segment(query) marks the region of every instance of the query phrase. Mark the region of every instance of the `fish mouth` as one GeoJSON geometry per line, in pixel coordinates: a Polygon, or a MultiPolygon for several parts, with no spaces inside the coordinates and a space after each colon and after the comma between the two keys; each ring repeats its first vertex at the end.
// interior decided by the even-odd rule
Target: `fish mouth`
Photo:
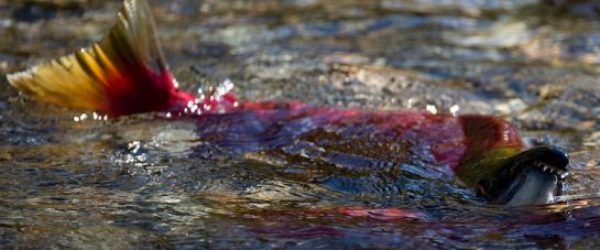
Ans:
{"type": "Polygon", "coordinates": [[[505,204],[511,206],[538,205],[543,204],[554,203],[555,197],[562,194],[563,183],[568,174],[567,167],[569,163],[569,158],[567,153],[561,148],[550,146],[540,146],[522,152],[504,161],[501,167],[493,177],[484,179],[478,183],[478,191],[480,195],[497,204],[505,204]]]}

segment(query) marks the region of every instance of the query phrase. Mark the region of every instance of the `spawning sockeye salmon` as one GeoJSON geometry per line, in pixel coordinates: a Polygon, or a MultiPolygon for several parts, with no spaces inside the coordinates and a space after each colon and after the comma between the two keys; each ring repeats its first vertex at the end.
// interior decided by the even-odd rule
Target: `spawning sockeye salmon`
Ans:
{"type": "Polygon", "coordinates": [[[156,35],[154,22],[149,6],[145,0],[125,0],[116,23],[104,39],[74,53],[8,76],[11,85],[36,100],[77,109],[92,110],[114,116],[120,116],[145,112],[169,112],[173,114],[185,114],[183,118],[197,120],[199,135],[208,137],[218,131],[220,136],[208,139],[226,149],[229,141],[236,140],[245,146],[236,149],[247,152],[289,148],[304,142],[306,148],[314,148],[314,157],[326,162],[345,165],[368,171],[370,163],[364,159],[383,159],[400,164],[414,161],[415,156],[449,167],[464,184],[474,188],[478,194],[493,203],[515,205],[553,203],[554,197],[561,194],[563,182],[567,174],[568,154],[560,148],[549,146],[526,148],[515,126],[497,117],[482,115],[467,115],[433,114],[423,111],[401,111],[369,112],[352,109],[338,109],[330,107],[317,107],[299,102],[263,102],[238,100],[226,87],[202,98],[180,90],[166,63],[156,35]],[[385,147],[392,142],[400,147],[385,147]]]}

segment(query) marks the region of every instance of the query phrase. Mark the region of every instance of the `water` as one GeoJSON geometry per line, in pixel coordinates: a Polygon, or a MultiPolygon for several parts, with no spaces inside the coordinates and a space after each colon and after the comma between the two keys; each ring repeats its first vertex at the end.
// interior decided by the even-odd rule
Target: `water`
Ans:
{"type": "MultiPolygon", "coordinates": [[[[600,158],[600,58],[600,18],[594,1],[563,2],[559,1],[390,1],[322,1],[318,0],[204,1],[177,0],[173,1],[151,1],[167,57],[184,90],[206,89],[229,79],[236,84],[235,93],[245,100],[300,100],[316,105],[367,110],[425,109],[440,112],[494,114],[516,123],[529,145],[548,143],[566,148],[571,152],[572,174],[567,180],[565,202],[554,205],[510,209],[488,205],[442,169],[424,165],[408,165],[357,174],[337,171],[309,160],[311,151],[263,152],[252,153],[206,144],[193,119],[165,119],[153,113],[99,121],[91,119],[75,123],[81,112],[38,104],[20,96],[0,78],[0,246],[10,248],[296,248],[300,249],[358,247],[405,248],[593,248],[598,243],[600,158]],[[309,154],[291,161],[286,156],[309,154]]],[[[6,74],[69,52],[101,38],[112,23],[120,1],[70,0],[62,1],[0,1],[0,73],[6,74]]]]}

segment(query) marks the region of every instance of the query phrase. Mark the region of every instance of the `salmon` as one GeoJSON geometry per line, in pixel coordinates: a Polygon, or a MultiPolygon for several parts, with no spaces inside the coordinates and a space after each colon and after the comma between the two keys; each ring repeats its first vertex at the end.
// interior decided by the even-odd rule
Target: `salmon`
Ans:
{"type": "Polygon", "coordinates": [[[303,150],[315,149],[313,159],[367,171],[379,160],[398,163],[414,163],[416,158],[449,168],[466,185],[473,188],[478,194],[495,204],[521,205],[551,203],[562,191],[563,182],[567,174],[568,154],[562,149],[550,145],[531,148],[527,148],[514,125],[497,117],[485,115],[468,115],[432,114],[426,111],[392,111],[370,112],[353,109],[341,109],[330,107],[318,107],[300,102],[267,102],[238,100],[228,87],[218,88],[208,95],[199,97],[180,89],[164,58],[149,5],[145,0],[125,0],[116,23],[104,39],[74,53],[33,67],[25,71],[8,75],[8,81],[14,87],[35,100],[76,109],[95,111],[115,117],[146,112],[165,112],[197,121],[199,135],[222,147],[236,143],[243,146],[234,148],[242,153],[285,148],[290,153],[302,143],[303,150]]]}

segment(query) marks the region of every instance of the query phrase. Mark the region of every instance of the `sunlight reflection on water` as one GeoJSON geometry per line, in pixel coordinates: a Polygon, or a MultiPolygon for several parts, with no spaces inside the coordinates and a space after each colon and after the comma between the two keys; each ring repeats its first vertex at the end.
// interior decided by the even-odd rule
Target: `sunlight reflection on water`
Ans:
{"type": "MultiPolygon", "coordinates": [[[[112,119],[96,113],[83,113],[31,102],[0,81],[0,201],[0,247],[147,248],[340,248],[362,247],[405,248],[413,246],[429,248],[540,248],[589,247],[598,244],[600,160],[600,88],[598,82],[599,16],[589,11],[598,5],[593,1],[413,1],[393,0],[371,1],[270,0],[264,1],[150,1],[157,16],[160,38],[182,88],[189,90],[207,90],[231,79],[235,84],[234,92],[246,100],[299,100],[316,105],[373,110],[411,109],[454,114],[479,113],[498,115],[517,124],[529,145],[548,143],[564,147],[571,152],[573,172],[568,181],[562,204],[514,209],[488,205],[441,168],[432,170],[428,163],[398,166],[357,158],[386,171],[347,174],[335,166],[349,167],[332,157],[326,159],[339,165],[313,161],[320,149],[314,145],[301,144],[278,151],[260,150],[254,153],[239,153],[264,146],[246,143],[257,138],[234,133],[227,134],[230,144],[220,146],[197,132],[196,120],[148,114],[112,119]]],[[[0,73],[12,72],[74,50],[100,37],[110,26],[121,1],[71,0],[0,3],[0,73]]],[[[258,138],[274,145],[278,138],[258,138]]],[[[290,133],[306,125],[299,121],[290,133]]]]}

